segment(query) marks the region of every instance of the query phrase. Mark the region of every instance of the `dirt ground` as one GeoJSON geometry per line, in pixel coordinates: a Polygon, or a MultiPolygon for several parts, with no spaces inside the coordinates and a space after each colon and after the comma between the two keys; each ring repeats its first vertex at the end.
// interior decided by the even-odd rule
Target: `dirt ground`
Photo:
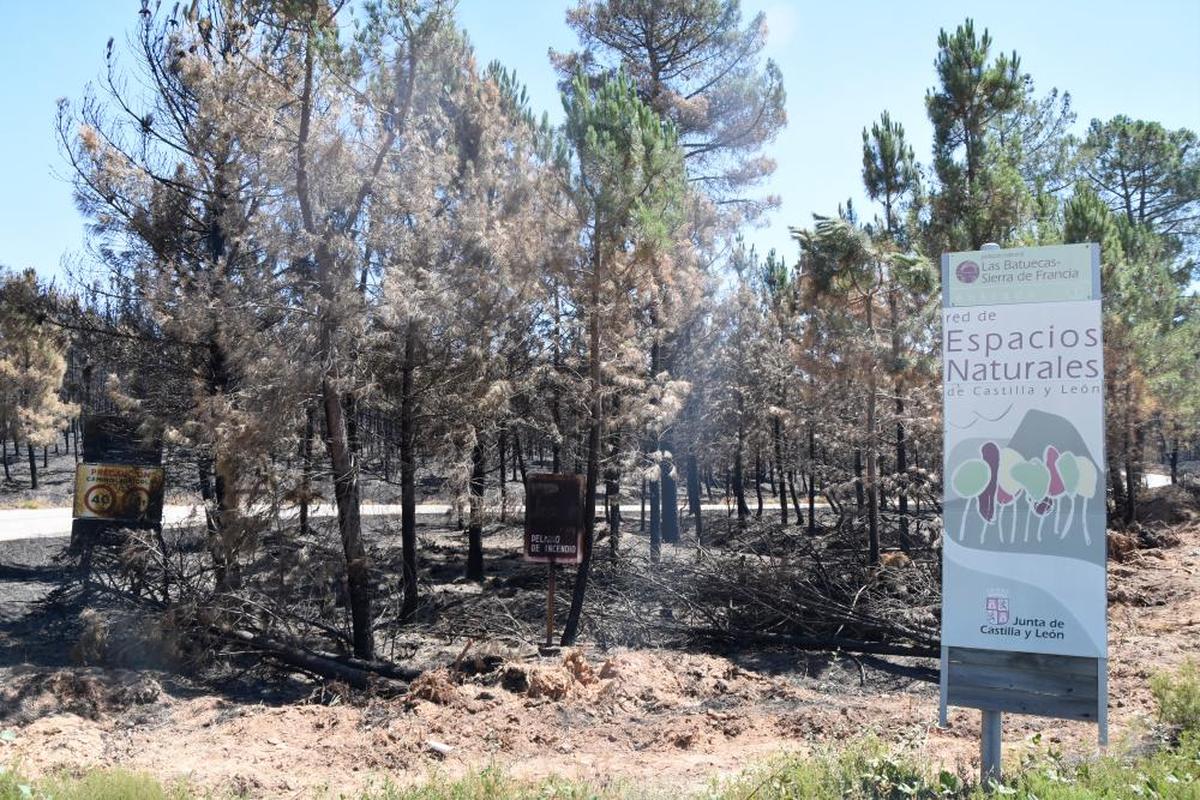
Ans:
{"type": "MultiPolygon", "coordinates": [[[[349,791],[388,779],[402,784],[496,765],[523,779],[559,775],[635,787],[696,788],[782,752],[801,751],[869,734],[963,775],[976,771],[978,712],[953,709],[948,730],[938,730],[935,662],[790,652],[717,655],[659,650],[574,650],[542,657],[530,648],[490,649],[461,640],[443,642],[428,663],[449,664],[419,677],[408,696],[351,696],[328,686],[303,694],[264,688],[260,694],[233,680],[227,688],[193,684],[167,672],[76,667],[58,632],[67,621],[28,612],[63,576],[52,557],[62,542],[5,544],[0,627],[0,763],[15,763],[31,774],[93,766],[123,766],[168,779],[183,776],[205,787],[273,798],[321,796],[349,791]]],[[[1133,551],[1110,565],[1110,722],[1113,747],[1135,747],[1154,727],[1148,677],[1200,651],[1200,524],[1174,527],[1167,546],[1133,551]]],[[[1005,724],[1006,753],[1015,758],[1035,734],[1071,756],[1084,757],[1096,751],[1095,726],[1008,715],[1005,724]]]]}

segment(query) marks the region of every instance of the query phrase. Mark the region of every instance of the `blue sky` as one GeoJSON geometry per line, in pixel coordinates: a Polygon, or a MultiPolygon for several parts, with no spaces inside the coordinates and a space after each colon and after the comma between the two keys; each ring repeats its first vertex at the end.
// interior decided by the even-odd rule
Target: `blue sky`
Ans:
{"type": "MultiPolygon", "coordinates": [[[[764,9],[771,32],[767,53],[782,67],[787,93],[790,124],[770,150],[779,167],[767,190],[782,197],[782,208],[748,237],[763,251],[774,246],[790,258],[794,251],[786,226],[808,224],[813,213],[830,213],[849,196],[867,215],[871,214],[861,190],[861,131],[885,109],[905,125],[920,160],[928,161],[931,137],[922,99],[932,82],[938,28],[952,28],[968,16],[989,29],[998,48],[1017,51],[1040,93],[1055,87],[1071,91],[1081,130],[1088,120],[1122,114],[1200,131],[1200,3],[1195,0],[1088,0],[1011,0],[1007,2],[818,2],[814,0],[742,0],[747,16],[764,9]]],[[[54,137],[55,104],[59,97],[80,98],[86,83],[100,75],[106,40],[113,35],[119,44],[137,20],[138,0],[0,0],[0,106],[4,111],[0,132],[0,264],[58,276],[60,260],[83,251],[83,224],[74,206],[54,137]]],[[[459,18],[475,45],[481,64],[496,58],[515,70],[528,87],[534,107],[560,116],[561,107],[546,50],[572,48],[576,40],[563,21],[568,0],[459,0],[459,18]]]]}

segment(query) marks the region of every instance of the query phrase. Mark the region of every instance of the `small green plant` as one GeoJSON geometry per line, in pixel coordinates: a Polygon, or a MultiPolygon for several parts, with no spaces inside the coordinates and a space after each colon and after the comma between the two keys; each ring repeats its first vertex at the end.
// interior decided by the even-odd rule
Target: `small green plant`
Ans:
{"type": "Polygon", "coordinates": [[[1186,731],[1200,731],[1200,664],[1190,659],[1175,673],[1159,673],[1151,678],[1151,692],[1157,704],[1159,719],[1163,722],[1186,731]]]}
{"type": "Polygon", "coordinates": [[[150,777],[121,770],[90,771],[78,777],[63,775],[36,782],[28,780],[7,768],[0,768],[0,800],[190,800],[195,796],[182,784],[167,787],[150,777]]]}

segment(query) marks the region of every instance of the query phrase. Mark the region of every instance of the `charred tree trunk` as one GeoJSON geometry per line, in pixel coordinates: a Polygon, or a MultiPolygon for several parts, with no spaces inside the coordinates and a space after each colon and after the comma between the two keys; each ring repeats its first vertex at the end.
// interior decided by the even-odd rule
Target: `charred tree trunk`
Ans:
{"type": "Polygon", "coordinates": [[[782,422],[777,414],[773,420],[773,433],[776,465],[778,465],[778,490],[777,490],[781,516],[781,523],[786,526],[788,522],[787,474],[783,466],[783,443],[782,422]]]}
{"type": "Polygon", "coordinates": [[[404,356],[401,378],[400,441],[401,501],[401,546],[403,589],[401,621],[408,622],[414,619],[418,604],[416,513],[415,482],[415,428],[414,424],[415,406],[413,382],[415,351],[415,322],[409,321],[405,335],[404,356]]]}
{"type": "Polygon", "coordinates": [[[576,576],[570,608],[561,639],[562,646],[570,646],[576,641],[589,579],[594,538],[596,495],[599,476],[603,412],[600,323],[600,296],[602,259],[599,248],[598,229],[593,236],[593,262],[589,327],[589,370],[591,397],[591,407],[585,495],[583,552],[576,576]]]}
{"type": "Polygon", "coordinates": [[[1138,485],[1140,480],[1137,467],[1138,453],[1140,442],[1135,432],[1134,394],[1132,382],[1127,381],[1124,388],[1124,423],[1122,431],[1122,452],[1125,480],[1125,505],[1123,519],[1127,525],[1136,521],[1138,485]]]}
{"type": "Polygon", "coordinates": [[[737,443],[732,480],[737,507],[737,514],[739,522],[744,522],[750,515],[750,510],[745,498],[744,481],[744,471],[743,456],[745,436],[744,418],[744,399],[738,392],[737,401],[737,443]]]}
{"type": "MultiPolygon", "coordinates": [[[[873,566],[878,564],[880,555],[879,527],[879,486],[876,365],[872,363],[869,368],[867,386],[867,470],[868,556],[869,564],[873,566]]],[[[872,306],[873,299],[868,296],[866,306],[867,327],[874,339],[872,306]]]]}
{"type": "Polygon", "coordinates": [[[335,367],[331,366],[323,378],[322,389],[326,426],[326,443],[332,467],[335,499],[337,505],[339,530],[347,571],[347,586],[351,615],[354,654],[359,658],[370,659],[374,657],[373,615],[370,591],[369,564],[362,535],[359,476],[357,458],[351,446],[342,393],[337,389],[338,376],[335,367]]]}
{"type": "Polygon", "coordinates": [[[687,456],[687,491],[689,506],[695,525],[695,534],[697,545],[703,545],[703,521],[700,491],[700,474],[696,456],[693,452],[687,456]]]}
{"type": "Polygon", "coordinates": [[[755,514],[755,519],[761,519],[764,506],[764,501],[762,489],[762,466],[761,453],[756,447],[755,456],[755,475],[754,475],[756,499],[757,503],[755,514]]]}
{"type": "Polygon", "coordinates": [[[853,466],[855,478],[855,493],[857,513],[861,517],[865,504],[865,490],[863,476],[863,466],[862,451],[859,447],[854,450],[854,459],[853,466]]]}
{"type": "Polygon", "coordinates": [[[1115,448],[1110,448],[1107,454],[1107,469],[1112,493],[1114,518],[1125,513],[1125,486],[1115,448]]]}
{"type": "Polygon", "coordinates": [[[646,522],[647,485],[647,482],[643,475],[641,482],[640,502],[639,532],[645,532],[646,522]]]}
{"type": "Polygon", "coordinates": [[[680,540],[678,516],[678,496],[677,485],[671,438],[669,436],[664,439],[663,446],[664,452],[670,454],[661,460],[660,473],[662,492],[662,538],[664,542],[671,544],[677,544],[680,540]]]}
{"type": "Polygon", "coordinates": [[[621,521],[620,498],[620,473],[613,468],[605,471],[605,493],[606,519],[610,541],[610,552],[614,558],[619,554],[620,544],[620,529],[621,521]]]}
{"type": "Polygon", "coordinates": [[[907,470],[907,444],[905,440],[906,434],[902,416],[904,412],[904,403],[901,394],[902,384],[898,382],[895,410],[897,416],[896,429],[897,444],[896,451],[896,471],[898,479],[897,501],[899,520],[899,527],[898,532],[902,548],[907,551],[912,547],[908,515],[907,470]]]}
{"type": "Polygon", "coordinates": [[[309,512],[312,490],[313,463],[312,452],[312,441],[315,430],[315,415],[314,410],[310,404],[306,409],[303,439],[301,443],[300,454],[302,465],[302,472],[300,492],[299,515],[300,534],[305,537],[310,533],[309,512]]]}
{"type": "Polygon", "coordinates": [[[651,561],[657,563],[661,555],[662,532],[661,527],[661,503],[660,480],[650,480],[648,501],[649,511],[649,544],[651,561]]]}
{"type": "Polygon", "coordinates": [[[804,522],[804,516],[801,510],[801,506],[799,497],[796,487],[796,477],[795,472],[789,470],[786,475],[788,485],[795,515],[795,522],[796,526],[801,526],[804,522]]]}
{"type": "Polygon", "coordinates": [[[206,546],[213,566],[215,584],[220,590],[226,586],[226,561],[220,535],[220,504],[216,499],[211,459],[202,455],[197,462],[197,475],[201,496],[205,507],[206,527],[206,546]]]}
{"type": "Polygon", "coordinates": [[[680,540],[678,516],[678,491],[673,458],[665,458],[662,463],[660,472],[662,487],[662,515],[663,541],[670,544],[677,544],[680,540]]]}
{"type": "Polygon", "coordinates": [[[35,490],[38,489],[38,475],[35,451],[32,444],[26,443],[30,475],[31,489],[35,490]]]}
{"type": "MultiPolygon", "coordinates": [[[[551,413],[555,428],[554,438],[551,443],[552,451],[552,473],[559,474],[561,469],[561,461],[560,442],[562,438],[561,404],[559,390],[556,381],[551,404],[551,413]]],[[[554,326],[553,365],[556,376],[561,369],[561,306],[559,293],[556,286],[554,300],[554,326]]]]}
{"type": "Polygon", "coordinates": [[[478,438],[472,449],[472,473],[469,485],[469,504],[468,553],[466,573],[467,580],[482,581],[484,577],[482,538],[483,524],[483,506],[486,470],[486,454],[483,441],[478,438]]]}
{"type": "MultiPolygon", "coordinates": [[[[605,438],[607,453],[606,461],[607,465],[604,469],[605,493],[605,519],[610,539],[610,554],[615,559],[619,554],[622,516],[620,506],[620,494],[621,474],[619,466],[619,456],[621,448],[621,430],[615,425],[605,438]]],[[[616,396],[613,401],[613,415],[620,414],[620,399],[616,396]]]]}
{"type": "Polygon", "coordinates": [[[808,459],[809,467],[807,499],[808,503],[807,531],[810,536],[815,536],[816,532],[815,526],[816,522],[815,513],[816,479],[815,436],[814,425],[810,422],[808,426],[808,459]]]}
{"type": "Polygon", "coordinates": [[[906,434],[903,417],[904,411],[904,384],[901,367],[902,346],[899,315],[899,299],[896,287],[888,292],[888,302],[891,330],[891,355],[894,377],[896,427],[896,464],[895,469],[898,479],[897,507],[899,518],[898,534],[902,548],[907,551],[912,547],[909,532],[907,484],[907,451],[906,434]]]}
{"type": "Polygon", "coordinates": [[[497,440],[497,451],[499,468],[500,493],[501,499],[500,522],[506,522],[507,512],[507,488],[506,459],[506,446],[507,432],[506,425],[502,423],[499,428],[497,440]]]}
{"type": "Polygon", "coordinates": [[[514,436],[514,454],[517,466],[520,473],[520,480],[523,486],[527,481],[527,469],[521,445],[520,436],[514,436]]]}

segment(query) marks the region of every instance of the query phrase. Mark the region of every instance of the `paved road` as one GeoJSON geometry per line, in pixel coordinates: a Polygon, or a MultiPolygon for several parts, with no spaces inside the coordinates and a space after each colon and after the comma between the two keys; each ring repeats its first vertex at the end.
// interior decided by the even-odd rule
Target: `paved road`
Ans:
{"type": "MultiPolygon", "coordinates": [[[[0,509],[0,541],[6,541],[69,537],[71,526],[71,507],[37,509],[0,509]]],[[[183,523],[192,520],[198,522],[203,519],[202,507],[198,505],[169,505],[164,507],[163,522],[168,525],[183,523]]],[[[399,516],[401,512],[400,504],[364,504],[360,512],[365,516],[399,516]]],[[[451,507],[446,504],[418,504],[416,513],[421,516],[441,516],[450,512],[451,507]]],[[[310,508],[310,516],[316,518],[336,516],[336,508],[329,504],[321,504],[310,508]]],[[[637,504],[623,504],[620,509],[627,514],[637,514],[641,507],[637,504]]],[[[725,504],[702,504],[703,511],[726,511],[725,504]]],[[[299,512],[295,509],[286,509],[281,514],[286,517],[295,517],[299,512]]],[[[515,514],[522,509],[516,505],[512,510],[515,514]]]]}
{"type": "MultiPolygon", "coordinates": [[[[14,509],[0,510],[0,541],[69,537],[71,526],[71,508],[64,507],[40,509],[14,509]]],[[[190,519],[201,520],[203,511],[199,505],[170,505],[164,507],[164,524],[179,524],[190,519]]],[[[397,504],[366,504],[361,507],[363,516],[399,516],[402,508],[397,504]]],[[[418,504],[417,515],[436,516],[448,514],[451,507],[446,504],[418,504]]],[[[336,507],[322,503],[310,509],[310,515],[315,518],[336,516],[336,507]]],[[[1146,485],[1151,488],[1169,484],[1169,475],[1145,474],[1146,485]]],[[[707,512],[722,512],[727,510],[723,503],[704,503],[701,508],[707,512]]],[[[627,514],[637,514],[640,510],[640,504],[623,504],[620,509],[627,514]]],[[[293,508],[281,512],[286,516],[295,516],[299,512],[293,508]]],[[[520,506],[512,508],[514,513],[520,511],[520,506]]]]}

